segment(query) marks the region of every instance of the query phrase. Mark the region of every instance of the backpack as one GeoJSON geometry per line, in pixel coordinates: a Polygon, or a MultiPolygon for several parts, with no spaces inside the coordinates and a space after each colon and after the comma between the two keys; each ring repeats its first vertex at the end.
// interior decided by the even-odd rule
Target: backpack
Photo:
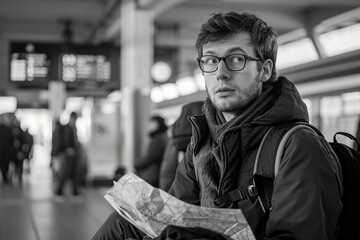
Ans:
{"type": "MultiPolygon", "coordinates": [[[[342,198],[343,206],[339,221],[339,232],[337,240],[353,240],[360,239],[360,151],[359,153],[360,146],[359,142],[355,137],[348,133],[342,132],[337,132],[333,138],[333,142],[328,143],[337,156],[341,165],[342,176],[343,194],[342,198]],[[337,135],[342,135],[348,137],[356,143],[357,149],[348,146],[337,141],[337,135]]],[[[291,134],[300,129],[307,129],[318,134],[320,138],[323,136],[320,131],[311,125],[306,123],[300,123],[300,124],[284,127],[274,127],[270,128],[263,138],[257,153],[254,169],[254,184],[255,184],[259,199],[266,216],[268,215],[271,207],[271,198],[273,190],[273,182],[279,170],[280,163],[285,147],[285,145],[291,134]],[[275,144],[276,148],[272,148],[274,152],[272,155],[274,160],[274,168],[270,170],[263,169],[261,158],[263,150],[266,148],[268,155],[270,149],[267,145],[275,144]],[[279,131],[280,128],[281,133],[277,135],[277,139],[273,139],[271,136],[276,134],[272,134],[273,131],[279,131]],[[264,175],[264,171],[272,171],[264,175]],[[261,172],[261,177],[258,173],[261,172]]]]}

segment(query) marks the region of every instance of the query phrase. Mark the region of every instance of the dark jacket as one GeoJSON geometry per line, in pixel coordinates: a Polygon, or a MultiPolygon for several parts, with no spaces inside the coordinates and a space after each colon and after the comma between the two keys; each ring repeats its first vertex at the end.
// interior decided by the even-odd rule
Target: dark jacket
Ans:
{"type": "Polygon", "coordinates": [[[79,143],[77,135],[77,129],[69,124],[65,124],[62,129],[63,133],[63,148],[66,152],[66,149],[70,148],[73,149],[77,149],[79,143]]]}
{"type": "Polygon", "coordinates": [[[152,186],[157,187],[159,186],[159,177],[160,167],[163,157],[166,146],[168,141],[167,128],[164,121],[161,117],[154,117],[152,118],[158,122],[158,128],[154,131],[149,134],[151,138],[149,145],[146,152],[144,156],[137,161],[134,166],[138,175],[147,182],[151,184],[152,186]]]}
{"type": "Polygon", "coordinates": [[[13,136],[11,127],[5,126],[7,125],[0,124],[0,165],[8,167],[9,163],[10,163],[11,159],[15,158],[16,153],[13,144],[14,140],[14,136],[13,136]]]}
{"type": "Polygon", "coordinates": [[[193,137],[183,160],[179,165],[175,179],[169,193],[180,199],[193,204],[211,207],[241,208],[257,239],[294,239],[309,240],[332,239],[336,229],[338,217],[342,208],[341,197],[341,188],[337,174],[338,170],[332,163],[337,160],[327,143],[306,130],[297,132],[290,138],[282,159],[279,173],[274,183],[274,191],[272,199],[272,209],[267,222],[257,198],[243,200],[220,206],[214,205],[214,199],[241,186],[245,187],[253,184],[253,169],[256,152],[264,134],[272,125],[283,124],[294,121],[309,121],[306,106],[292,83],[281,76],[277,81],[264,92],[245,112],[228,122],[222,121],[220,115],[207,99],[205,106],[205,116],[191,118],[193,126],[193,137]]]}

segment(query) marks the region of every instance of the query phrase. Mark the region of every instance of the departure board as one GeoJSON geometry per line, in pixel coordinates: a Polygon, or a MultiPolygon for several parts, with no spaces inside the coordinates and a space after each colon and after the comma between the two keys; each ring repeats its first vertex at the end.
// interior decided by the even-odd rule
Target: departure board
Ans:
{"type": "Polygon", "coordinates": [[[38,53],[33,44],[28,44],[24,47],[25,51],[20,51],[11,53],[10,60],[10,81],[44,81],[48,80],[49,76],[51,61],[48,54],[45,52],[39,51],[38,53]]]}
{"type": "Polygon", "coordinates": [[[61,59],[62,63],[62,74],[61,79],[66,82],[83,81],[95,80],[98,81],[107,82],[111,80],[111,63],[109,59],[104,55],[93,55],[85,54],[87,55],[77,54],[63,54],[61,59]]]}
{"type": "Polygon", "coordinates": [[[9,63],[9,80],[18,87],[31,88],[47,88],[50,81],[64,81],[68,90],[85,89],[101,89],[108,90],[119,89],[120,85],[120,48],[116,46],[104,45],[64,45],[60,43],[15,42],[10,42],[9,63]]]}

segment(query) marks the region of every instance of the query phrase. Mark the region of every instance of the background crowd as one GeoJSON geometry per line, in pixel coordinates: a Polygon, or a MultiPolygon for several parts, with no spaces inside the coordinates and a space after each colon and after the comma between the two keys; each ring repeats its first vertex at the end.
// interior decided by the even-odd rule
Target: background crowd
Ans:
{"type": "Polygon", "coordinates": [[[29,168],[30,171],[30,162],[32,158],[33,141],[33,136],[29,133],[28,129],[22,129],[20,121],[16,117],[15,113],[4,113],[0,115],[0,165],[2,178],[4,184],[11,184],[15,183],[22,184],[24,162],[27,161],[29,168]]]}

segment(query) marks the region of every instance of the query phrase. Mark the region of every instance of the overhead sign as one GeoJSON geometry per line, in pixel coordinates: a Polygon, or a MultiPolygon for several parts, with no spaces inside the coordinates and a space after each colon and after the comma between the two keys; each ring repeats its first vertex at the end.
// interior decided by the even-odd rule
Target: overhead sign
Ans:
{"type": "Polygon", "coordinates": [[[61,44],[48,43],[50,44],[23,42],[12,42],[10,45],[10,58],[9,80],[18,87],[47,88],[50,80],[55,80],[65,82],[67,89],[86,88],[91,88],[95,89],[106,88],[112,90],[116,90],[120,88],[120,48],[115,46],[72,45],[65,47],[61,44]]]}

